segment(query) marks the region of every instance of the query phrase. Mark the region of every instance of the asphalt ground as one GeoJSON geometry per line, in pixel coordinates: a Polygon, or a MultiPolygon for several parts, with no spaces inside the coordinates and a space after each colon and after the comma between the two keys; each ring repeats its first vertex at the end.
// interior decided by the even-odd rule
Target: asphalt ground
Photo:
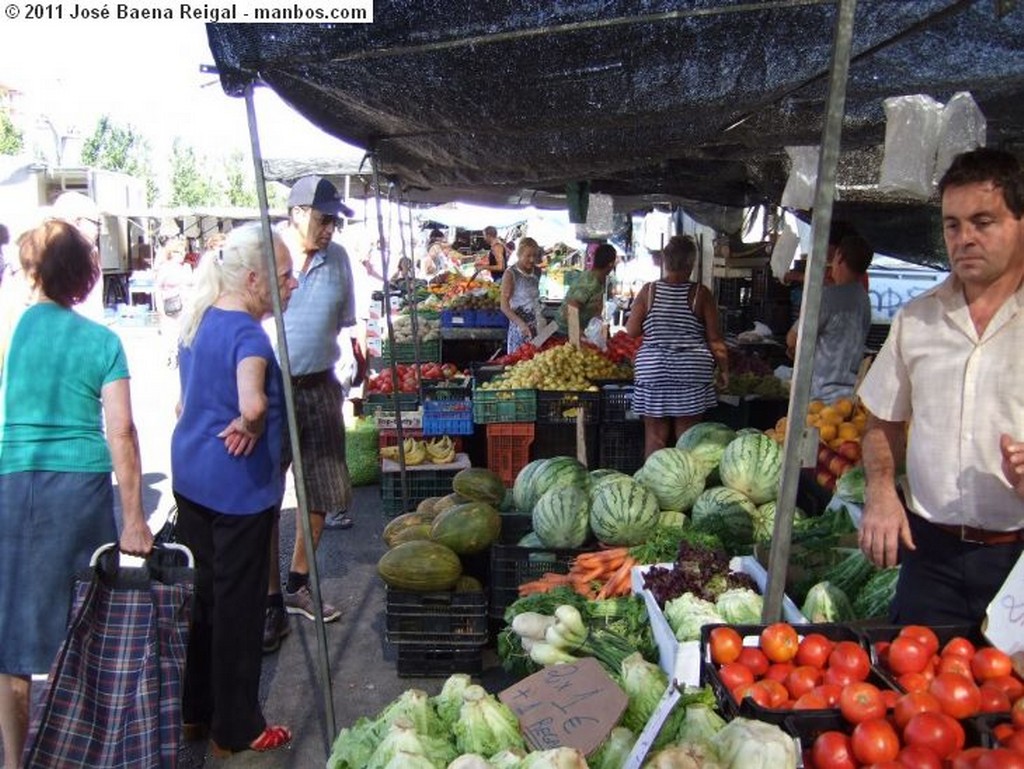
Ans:
{"type": "MultiPolygon", "coordinates": [[[[399,678],[396,671],[397,650],[384,641],[385,587],[376,572],[376,562],[385,549],[380,535],[386,520],[381,511],[379,486],[356,488],[351,513],[356,525],[348,530],[325,530],[317,553],[323,598],[343,610],[341,619],[325,626],[331,683],[321,681],[315,623],[300,616],[289,617],[291,630],[276,653],[264,656],[260,697],[267,722],[287,725],[293,732],[293,741],[289,747],[262,754],[247,751],[225,759],[213,758],[207,742],[184,744],[178,756],[180,769],[207,767],[272,769],[324,767],[331,742],[337,731],[364,716],[374,716],[406,688],[420,688],[433,695],[440,690],[444,677],[399,678]],[[335,724],[330,723],[323,694],[328,685],[335,712],[335,724]]],[[[158,529],[171,506],[169,443],[178,391],[177,372],[166,365],[166,346],[155,328],[114,325],[126,348],[132,377],[132,398],[143,458],[144,502],[153,529],[158,529]]],[[[281,573],[285,575],[293,546],[296,514],[294,493],[289,490],[281,516],[281,573]]],[[[502,674],[491,649],[485,650],[483,684],[494,692],[508,682],[502,674]]],[[[34,700],[42,696],[43,684],[34,684],[34,700]]]]}

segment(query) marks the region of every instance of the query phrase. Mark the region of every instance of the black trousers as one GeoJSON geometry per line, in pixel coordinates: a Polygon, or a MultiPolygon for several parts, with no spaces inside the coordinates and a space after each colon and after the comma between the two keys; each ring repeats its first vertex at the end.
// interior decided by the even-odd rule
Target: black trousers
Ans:
{"type": "Polygon", "coordinates": [[[182,704],[183,723],[209,724],[212,738],[220,747],[231,750],[244,750],[266,727],[258,699],[262,660],[262,638],[269,571],[269,548],[273,522],[278,510],[277,505],[254,515],[224,515],[175,493],[178,508],[177,539],[192,550],[196,563],[195,607],[188,645],[182,704]]]}
{"type": "Polygon", "coordinates": [[[900,574],[895,599],[891,608],[890,619],[896,624],[967,625],[979,629],[988,606],[1018,560],[1024,547],[1021,542],[993,545],[986,545],[963,542],[957,537],[932,525],[919,516],[907,513],[916,550],[900,549],[900,574]]]}

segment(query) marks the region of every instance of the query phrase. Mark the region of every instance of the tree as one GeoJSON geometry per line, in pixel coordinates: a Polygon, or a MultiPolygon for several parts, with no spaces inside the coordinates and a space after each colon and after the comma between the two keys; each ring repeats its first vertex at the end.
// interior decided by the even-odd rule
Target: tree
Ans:
{"type": "Polygon", "coordinates": [[[228,204],[233,206],[250,207],[256,207],[258,204],[253,175],[251,168],[246,165],[244,155],[239,151],[234,151],[225,161],[226,183],[225,191],[228,204]]]}
{"type": "Polygon", "coordinates": [[[150,148],[148,140],[131,125],[122,126],[115,123],[105,114],[99,119],[92,135],[84,142],[81,157],[84,164],[98,168],[125,173],[143,180],[146,184],[147,196],[147,203],[151,205],[156,198],[157,190],[150,157],[150,148]]]}
{"type": "Polygon", "coordinates": [[[24,149],[24,141],[23,132],[16,128],[9,115],[7,108],[0,108],[0,154],[5,155],[17,155],[24,149]]]}
{"type": "Polygon", "coordinates": [[[171,205],[192,207],[213,205],[217,203],[220,193],[215,184],[211,182],[210,175],[204,168],[205,163],[197,155],[194,148],[177,137],[172,144],[171,169],[171,205]]]}

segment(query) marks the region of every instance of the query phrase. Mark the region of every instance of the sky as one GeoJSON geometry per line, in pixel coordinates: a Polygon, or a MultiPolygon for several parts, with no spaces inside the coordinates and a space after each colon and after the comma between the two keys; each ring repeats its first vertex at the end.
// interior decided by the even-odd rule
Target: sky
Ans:
{"type": "MultiPolygon", "coordinates": [[[[99,117],[108,113],[116,122],[132,124],[149,139],[155,159],[169,154],[172,141],[177,135],[207,155],[227,155],[237,148],[250,157],[250,145],[244,99],[227,97],[215,75],[200,73],[200,64],[214,64],[202,22],[120,22],[110,25],[47,22],[9,24],[0,19],[0,85],[18,89],[27,108],[47,117],[60,133],[76,127],[85,137],[91,134],[99,117]]],[[[316,128],[266,88],[258,88],[255,99],[261,151],[264,158],[337,156],[348,151],[343,143],[316,128]]]]}

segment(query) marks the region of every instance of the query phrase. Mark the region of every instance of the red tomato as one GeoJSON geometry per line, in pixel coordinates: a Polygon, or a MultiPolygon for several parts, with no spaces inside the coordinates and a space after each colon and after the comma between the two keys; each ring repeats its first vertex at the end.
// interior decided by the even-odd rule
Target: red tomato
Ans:
{"type": "Polygon", "coordinates": [[[935,696],[926,691],[909,692],[899,697],[893,708],[893,716],[895,724],[902,731],[911,717],[923,712],[941,712],[940,704],[935,696]]]}
{"type": "Polygon", "coordinates": [[[896,702],[902,694],[894,689],[882,688],[880,692],[884,704],[887,710],[892,710],[896,702]]]}
{"type": "Polygon", "coordinates": [[[994,738],[997,742],[1002,743],[1016,731],[1011,723],[1000,723],[992,727],[992,733],[994,738]]]}
{"type": "Polygon", "coordinates": [[[779,663],[771,664],[768,669],[764,674],[763,678],[777,681],[783,684],[794,668],[793,664],[788,663],[779,663]]]}
{"type": "Polygon", "coordinates": [[[758,686],[757,683],[739,687],[731,691],[732,695],[736,702],[741,702],[746,697],[750,697],[758,706],[766,708],[771,707],[771,694],[766,688],[758,686]]]}
{"type": "Polygon", "coordinates": [[[951,760],[949,765],[950,769],[975,769],[977,762],[988,750],[980,747],[973,747],[968,749],[955,753],[951,760]]]}
{"type": "Polygon", "coordinates": [[[988,685],[997,687],[1003,691],[1007,696],[1011,704],[1024,695],[1024,683],[1014,675],[998,677],[985,681],[988,685]]]}
{"type": "Polygon", "coordinates": [[[849,684],[855,683],[860,679],[855,679],[853,675],[847,671],[834,667],[830,667],[825,670],[823,677],[823,683],[829,685],[837,687],[839,689],[845,688],[849,684]]]}
{"type": "Polygon", "coordinates": [[[898,760],[901,766],[910,769],[942,769],[942,760],[934,751],[927,747],[922,745],[907,745],[899,753],[898,760]]]}
{"type": "Polygon", "coordinates": [[[795,657],[799,646],[799,638],[797,632],[789,623],[779,622],[767,626],[762,632],[760,638],[760,647],[770,661],[778,663],[788,662],[795,657]]]}
{"type": "Polygon", "coordinates": [[[971,670],[971,662],[970,658],[963,655],[949,653],[941,656],[937,669],[937,674],[948,673],[955,673],[973,680],[973,674],[971,670]]]}
{"type": "Polygon", "coordinates": [[[903,765],[895,760],[888,761],[876,762],[871,764],[865,765],[864,769],[903,769],[903,765]]]}
{"type": "Polygon", "coordinates": [[[711,658],[716,664],[722,665],[737,661],[743,646],[742,639],[736,630],[727,626],[720,626],[712,629],[709,635],[711,658]]]}
{"type": "Polygon", "coordinates": [[[856,682],[846,686],[840,695],[839,704],[842,714],[847,721],[854,724],[858,724],[865,721],[884,718],[886,709],[879,689],[872,684],[865,682],[856,682]]]}
{"type": "Polygon", "coordinates": [[[898,637],[908,637],[916,640],[925,647],[929,657],[937,653],[939,649],[939,641],[935,632],[930,627],[919,625],[906,625],[900,631],[898,637]]]}
{"type": "Polygon", "coordinates": [[[888,666],[888,656],[891,643],[888,641],[880,641],[873,644],[873,648],[876,660],[883,666],[888,666]]]}
{"type": "Polygon", "coordinates": [[[929,690],[939,701],[943,712],[957,719],[972,717],[979,712],[981,701],[981,695],[977,686],[972,679],[955,673],[941,673],[930,683],[929,690]]]}
{"type": "Polygon", "coordinates": [[[984,713],[999,712],[1004,712],[1010,710],[1010,701],[1006,694],[1001,688],[986,682],[979,687],[980,697],[980,711],[984,713]]]}
{"type": "Polygon", "coordinates": [[[995,748],[981,755],[974,765],[975,769],[1024,769],[1024,755],[1015,751],[1004,748],[995,748]]]}
{"type": "Polygon", "coordinates": [[[922,691],[926,691],[929,685],[931,679],[922,673],[909,673],[898,677],[897,682],[906,692],[922,691]]]}
{"type": "Polygon", "coordinates": [[[850,641],[842,641],[836,644],[829,658],[829,669],[834,669],[838,671],[847,673],[854,681],[863,681],[867,676],[870,669],[870,660],[867,653],[858,643],[850,641]]]}
{"type": "Polygon", "coordinates": [[[755,684],[769,692],[770,699],[770,703],[769,707],[776,708],[782,707],[790,698],[789,692],[782,683],[773,679],[765,678],[755,684]]]}
{"type": "Polygon", "coordinates": [[[895,760],[899,754],[900,746],[899,737],[888,721],[883,718],[863,720],[855,726],[851,736],[851,746],[855,758],[862,763],[872,763],[895,760]]]}
{"type": "Polygon", "coordinates": [[[971,659],[970,664],[974,678],[978,681],[983,681],[994,678],[1009,676],[1013,673],[1012,659],[1007,654],[993,647],[985,647],[978,650],[971,659]]]}
{"type": "Polygon", "coordinates": [[[802,710],[825,709],[830,706],[824,695],[819,691],[820,687],[816,687],[816,689],[802,695],[796,699],[792,707],[795,710],[802,710]]]}
{"type": "Polygon", "coordinates": [[[746,686],[754,683],[755,678],[751,670],[738,662],[732,662],[722,666],[717,672],[724,685],[731,691],[739,687],[746,686]]]}
{"type": "Polygon", "coordinates": [[[911,673],[921,673],[928,665],[931,659],[931,655],[925,646],[914,637],[902,635],[893,640],[889,648],[888,659],[888,665],[894,674],[901,675],[911,673]]]}
{"type": "Polygon", "coordinates": [[[799,643],[798,649],[794,662],[799,666],[809,665],[818,668],[824,668],[834,645],[832,641],[818,633],[809,633],[799,643]]]}
{"type": "Polygon", "coordinates": [[[820,669],[809,665],[795,667],[788,675],[784,683],[791,697],[795,700],[812,691],[821,681],[822,673],[820,669]]]}
{"type": "Polygon", "coordinates": [[[829,707],[833,707],[837,706],[842,689],[839,685],[827,683],[821,683],[814,691],[822,696],[827,702],[829,707]]]}
{"type": "Polygon", "coordinates": [[[1015,751],[1024,755],[1024,730],[1015,730],[1004,739],[999,741],[1001,746],[1015,751]]]}
{"type": "Polygon", "coordinates": [[[942,759],[949,757],[962,746],[957,730],[962,734],[962,727],[953,719],[941,713],[923,712],[912,716],[903,729],[903,740],[906,745],[920,745],[928,748],[942,759]]]}
{"type": "Polygon", "coordinates": [[[760,649],[754,647],[744,646],[741,650],[737,661],[750,669],[756,679],[764,676],[768,669],[770,664],[768,659],[760,649]]]}
{"type": "Polygon", "coordinates": [[[1011,711],[1012,722],[1014,727],[1018,729],[1024,729],[1024,697],[1017,699],[1013,704],[1011,711]]]}
{"type": "Polygon", "coordinates": [[[956,636],[949,640],[942,649],[942,657],[949,653],[958,654],[969,658],[974,655],[976,648],[972,642],[960,636],[956,636]]]}
{"type": "Polygon", "coordinates": [[[853,757],[850,737],[838,731],[825,731],[815,739],[811,752],[812,759],[816,769],[856,769],[857,765],[853,757]]]}

